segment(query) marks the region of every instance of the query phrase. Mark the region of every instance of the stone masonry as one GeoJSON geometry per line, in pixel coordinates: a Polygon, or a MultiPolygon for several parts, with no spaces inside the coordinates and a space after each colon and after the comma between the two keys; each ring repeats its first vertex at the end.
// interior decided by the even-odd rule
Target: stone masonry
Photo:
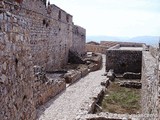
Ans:
{"type": "Polygon", "coordinates": [[[123,45],[122,44],[126,46],[134,47],[135,46],[140,46],[138,47],[142,46],[142,43],[127,42],[123,42],[111,41],[100,41],[100,43],[98,43],[91,41],[92,42],[88,42],[85,47],[86,47],[86,52],[92,52],[106,54],[106,50],[116,45],[121,45],[119,44],[123,45]]]}
{"type": "Polygon", "coordinates": [[[72,49],[70,49],[78,54],[78,55],[83,57],[85,54],[85,38],[86,40],[85,36],[86,38],[85,33],[86,32],[84,28],[74,25],[73,30],[73,36],[72,34],[73,38],[72,45],[72,49]]]}
{"type": "MultiPolygon", "coordinates": [[[[145,48],[142,52],[142,66],[141,64],[142,69],[141,76],[142,74],[141,81],[142,85],[141,92],[141,112],[138,114],[123,114],[105,113],[101,112],[96,114],[88,114],[84,116],[82,116],[81,120],[110,120],[108,119],[115,120],[121,119],[119,120],[159,120],[160,118],[160,75],[159,73],[160,69],[159,65],[160,61],[159,57],[160,57],[159,51],[158,49],[151,46],[149,46],[149,49],[145,49],[147,48],[143,46],[145,48]]],[[[117,52],[120,51],[122,50],[117,50],[117,52]]],[[[130,58],[131,62],[132,64],[132,60],[130,58]]],[[[115,47],[119,48],[118,46],[115,47]]],[[[130,47],[132,47],[131,44],[130,47]]],[[[124,54],[123,54],[124,56],[126,55],[124,54]]],[[[116,55],[118,54],[113,54],[116,55]]],[[[119,54],[118,56],[120,57],[119,54]]],[[[129,55],[128,57],[130,57],[129,55]]],[[[132,57],[134,57],[133,55],[132,57]]],[[[109,64],[108,62],[107,64],[109,64]]]]}
{"type": "Polygon", "coordinates": [[[158,120],[158,116],[160,116],[160,114],[158,113],[160,109],[159,105],[159,101],[158,94],[159,96],[158,89],[159,84],[158,71],[158,64],[157,57],[155,58],[153,54],[154,51],[150,50],[152,51],[145,51],[143,52],[142,67],[142,86],[141,95],[142,113],[149,116],[149,118],[143,118],[143,120],[147,120],[150,119],[154,120],[158,120]]]}
{"type": "Polygon", "coordinates": [[[139,47],[130,47],[130,45],[126,45],[128,46],[121,44],[122,45],[117,44],[116,46],[112,47],[111,48],[107,50],[106,55],[106,71],[110,71],[108,70],[113,69],[116,74],[122,74],[126,72],[128,72],[141,73],[142,57],[142,52],[143,48],[138,46],[139,47]]]}
{"type": "MultiPolygon", "coordinates": [[[[34,120],[36,117],[36,105],[46,100],[47,98],[56,94],[65,88],[65,82],[47,82],[47,84],[40,81],[36,82],[36,78],[33,70],[33,66],[38,66],[42,67],[46,71],[54,71],[60,69],[67,64],[68,58],[68,53],[70,48],[77,48],[73,46],[82,45],[77,50],[81,55],[84,54],[85,38],[85,29],[77,26],[76,27],[80,32],[76,33],[78,37],[74,37],[74,30],[75,26],[72,20],[72,16],[61,9],[55,5],[50,5],[49,3],[46,7],[46,0],[0,0],[0,101],[0,118],[3,120],[34,120]],[[41,94],[42,96],[37,96],[41,94]],[[53,95],[50,94],[53,93],[53,95]]],[[[74,51],[75,49],[71,49],[74,51]]]]}

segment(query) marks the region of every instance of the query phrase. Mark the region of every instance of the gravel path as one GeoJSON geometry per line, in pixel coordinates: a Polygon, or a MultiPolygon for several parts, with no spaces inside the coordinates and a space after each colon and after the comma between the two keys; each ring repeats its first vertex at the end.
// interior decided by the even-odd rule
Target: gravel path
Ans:
{"type": "Polygon", "coordinates": [[[90,102],[92,101],[93,97],[97,96],[97,95],[100,91],[102,89],[102,85],[101,87],[100,83],[105,80],[106,77],[102,75],[105,73],[105,56],[103,56],[103,65],[102,69],[94,72],[89,73],[87,76],[81,79],[67,88],[67,89],[55,98],[50,100],[49,102],[39,108],[38,109],[38,116],[37,120],[75,120],[75,119],[80,113],[80,111],[84,111],[84,109],[89,109],[85,107],[90,105],[89,101],[90,102]]]}

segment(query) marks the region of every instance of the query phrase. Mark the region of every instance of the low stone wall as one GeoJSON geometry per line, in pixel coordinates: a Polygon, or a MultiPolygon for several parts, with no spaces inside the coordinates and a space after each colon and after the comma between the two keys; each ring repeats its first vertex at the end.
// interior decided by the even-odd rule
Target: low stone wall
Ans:
{"type": "Polygon", "coordinates": [[[143,118],[143,120],[158,120],[157,115],[158,117],[158,113],[159,105],[158,107],[159,102],[158,95],[158,74],[157,76],[158,72],[158,67],[156,63],[157,62],[155,58],[154,58],[150,52],[146,51],[143,52],[142,67],[142,81],[141,79],[142,85],[141,95],[142,100],[141,101],[142,109],[142,113],[145,115],[151,115],[153,116],[149,119],[143,118]]]}
{"type": "MultiPolygon", "coordinates": [[[[89,114],[84,116],[79,120],[143,120],[145,118],[147,120],[153,120],[152,117],[152,115],[137,114],[130,114],[132,115],[127,114],[123,114],[109,113],[102,112],[98,114],[89,114]]],[[[155,119],[158,120],[160,119],[155,119]]]]}
{"type": "Polygon", "coordinates": [[[40,107],[39,106],[44,104],[45,103],[51,98],[55,96],[65,89],[66,89],[66,83],[64,79],[62,78],[55,78],[51,79],[47,81],[44,83],[43,81],[39,80],[36,82],[35,83],[34,96],[34,100],[36,107],[40,107]]]}
{"type": "Polygon", "coordinates": [[[73,68],[68,71],[64,76],[66,83],[72,84],[73,83],[79,79],[85,76],[90,72],[98,70],[102,67],[102,55],[100,54],[94,54],[94,55],[88,58],[85,58],[84,61],[90,61],[89,65],[85,65],[85,64],[80,65],[77,67],[73,69],[73,68]]]}
{"type": "Polygon", "coordinates": [[[94,71],[101,69],[102,65],[102,55],[100,54],[94,54],[94,52],[92,58],[86,58],[85,61],[91,61],[91,64],[88,65],[88,67],[91,72],[94,71]]]}
{"type": "Polygon", "coordinates": [[[116,45],[119,44],[123,47],[143,47],[141,46],[145,43],[140,43],[130,42],[126,42],[112,41],[101,41],[100,43],[101,45],[110,46],[111,47],[116,45]]]}
{"type": "Polygon", "coordinates": [[[86,49],[86,52],[90,52],[99,53],[105,54],[107,49],[110,48],[102,45],[97,45],[87,44],[85,45],[86,49]]]}
{"type": "Polygon", "coordinates": [[[66,83],[71,84],[75,82],[76,81],[81,78],[81,72],[76,70],[69,70],[71,71],[67,71],[69,72],[64,75],[64,76],[66,83]]]}

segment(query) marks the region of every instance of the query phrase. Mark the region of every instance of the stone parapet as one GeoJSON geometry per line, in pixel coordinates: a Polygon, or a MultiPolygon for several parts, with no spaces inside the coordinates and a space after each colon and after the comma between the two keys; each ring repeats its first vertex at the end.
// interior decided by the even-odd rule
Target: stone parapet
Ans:
{"type": "MultiPolygon", "coordinates": [[[[158,78],[159,80],[157,73],[158,73],[157,69],[157,65],[156,60],[151,54],[150,52],[145,51],[143,52],[142,67],[142,78],[141,82],[142,82],[141,98],[142,98],[141,102],[142,108],[142,112],[143,114],[147,114],[150,115],[148,114],[154,115],[152,119],[153,120],[157,120],[158,112],[159,106],[158,108],[159,103],[158,96],[158,78]]],[[[143,120],[149,120],[144,118],[143,118],[143,120]]]]}

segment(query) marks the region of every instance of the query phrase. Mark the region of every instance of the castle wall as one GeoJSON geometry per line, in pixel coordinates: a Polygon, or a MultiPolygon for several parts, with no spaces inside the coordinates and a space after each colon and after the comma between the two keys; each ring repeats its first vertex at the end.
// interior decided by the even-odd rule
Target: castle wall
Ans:
{"type": "MultiPolygon", "coordinates": [[[[29,120],[35,119],[36,115],[35,105],[33,99],[33,90],[34,86],[33,77],[33,72],[32,68],[33,64],[31,57],[32,56],[30,46],[29,32],[30,30],[28,26],[29,23],[27,19],[22,16],[16,14],[12,13],[10,9],[14,7],[10,4],[4,4],[2,0],[0,4],[1,5],[0,18],[0,119],[5,120],[29,120]]],[[[18,12],[14,10],[15,13],[18,12]]],[[[13,4],[17,4],[15,3],[13,2],[13,4]]]]}
{"type": "MultiPolygon", "coordinates": [[[[66,86],[64,80],[58,81],[54,80],[45,82],[41,81],[36,82],[35,76],[33,70],[34,65],[41,66],[46,71],[54,71],[61,68],[67,64],[68,58],[68,54],[70,47],[71,49],[73,39],[72,34],[73,25],[72,20],[72,16],[67,13],[55,5],[45,6],[46,0],[2,0],[0,3],[0,101],[0,118],[4,120],[34,120],[36,116],[36,107],[42,103],[46,102],[49,98],[54,96],[64,89],[66,86]]],[[[84,41],[78,43],[84,45],[84,41]]],[[[78,50],[81,52],[82,48],[78,50]]]]}
{"type": "Polygon", "coordinates": [[[76,52],[76,54],[77,52],[79,56],[84,56],[85,52],[85,44],[86,34],[86,30],[83,28],[79,26],[75,25],[73,27],[73,37],[72,46],[71,50],[76,52]]]}
{"type": "Polygon", "coordinates": [[[72,18],[73,17],[69,16],[69,20],[67,23],[66,17],[68,14],[59,8],[54,5],[50,5],[52,6],[49,6],[52,12],[46,16],[44,16],[40,14],[37,13],[33,15],[29,15],[32,17],[31,20],[31,44],[33,56],[33,60],[35,65],[39,65],[44,67],[46,70],[47,71],[51,71],[62,68],[67,62],[68,58],[68,51],[71,45],[72,37],[71,30],[72,32],[72,21],[71,23],[72,18]],[[54,18],[52,18],[52,15],[54,15],[54,18]]]}
{"type": "MultiPolygon", "coordinates": [[[[58,69],[59,69],[67,63],[68,57],[68,52],[70,48],[72,45],[72,26],[73,28],[72,21],[72,16],[67,13],[56,6],[55,5],[51,5],[47,7],[45,5],[43,1],[39,0],[32,1],[30,0],[29,1],[25,0],[18,6],[19,4],[15,2],[11,2],[8,0],[7,3],[11,3],[12,5],[11,6],[13,7],[8,6],[7,10],[11,12],[13,14],[24,17],[23,19],[27,20],[26,26],[29,30],[27,34],[30,40],[30,45],[32,52],[32,56],[34,64],[34,65],[38,65],[43,66],[46,70],[47,71],[52,71],[58,69]],[[14,3],[15,5],[12,4],[14,3]]],[[[79,44],[83,44],[85,43],[81,43],[79,44]]],[[[17,31],[18,32],[21,30],[17,31]]]]}
{"type": "Polygon", "coordinates": [[[106,71],[110,71],[108,70],[113,69],[115,73],[119,74],[123,74],[125,72],[130,72],[139,73],[141,72],[142,58],[142,51],[138,51],[126,50],[107,50],[106,55],[106,71]]]}
{"type": "Polygon", "coordinates": [[[141,79],[142,84],[141,97],[142,114],[144,115],[143,120],[156,120],[160,119],[156,117],[160,116],[159,114],[158,116],[159,107],[158,90],[158,81],[159,77],[158,73],[157,69],[158,70],[157,62],[153,55],[151,53],[154,51],[143,51],[142,64],[142,81],[141,79]],[[146,116],[148,117],[145,117],[146,116]]]}

